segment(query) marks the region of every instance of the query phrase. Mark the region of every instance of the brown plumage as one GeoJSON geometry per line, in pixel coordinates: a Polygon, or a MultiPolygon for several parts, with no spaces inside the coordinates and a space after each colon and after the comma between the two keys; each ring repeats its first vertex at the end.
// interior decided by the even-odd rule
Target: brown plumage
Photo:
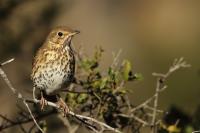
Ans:
{"type": "Polygon", "coordinates": [[[52,94],[57,94],[57,93],[63,86],[67,87],[72,81],[74,76],[75,67],[75,63],[74,52],[71,47],[71,40],[73,36],[79,32],[66,27],[57,27],[50,32],[46,40],[39,50],[38,50],[34,59],[31,77],[34,87],[45,91],[47,95],[52,94]]]}

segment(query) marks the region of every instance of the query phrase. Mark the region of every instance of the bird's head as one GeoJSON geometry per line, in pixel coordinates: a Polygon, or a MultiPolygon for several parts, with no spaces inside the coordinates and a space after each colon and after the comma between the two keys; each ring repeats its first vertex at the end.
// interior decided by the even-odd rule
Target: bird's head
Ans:
{"type": "Polygon", "coordinates": [[[70,28],[64,26],[60,27],[62,26],[58,27],[57,27],[52,30],[49,34],[47,39],[48,43],[48,45],[50,45],[54,47],[54,46],[57,47],[64,47],[69,46],[70,48],[71,41],[73,36],[81,32],[78,32],[80,31],[70,29],[70,28]]]}

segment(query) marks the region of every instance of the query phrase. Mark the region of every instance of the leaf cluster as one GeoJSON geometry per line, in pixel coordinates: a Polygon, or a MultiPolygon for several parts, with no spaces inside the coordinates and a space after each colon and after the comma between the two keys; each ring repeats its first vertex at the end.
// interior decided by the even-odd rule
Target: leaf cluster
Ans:
{"type": "Polygon", "coordinates": [[[133,73],[132,68],[132,64],[127,60],[123,60],[120,64],[118,59],[115,56],[114,62],[104,71],[101,70],[101,61],[102,55],[104,51],[102,48],[97,48],[93,56],[94,57],[85,57],[79,58],[78,63],[76,78],[76,83],[66,95],[66,101],[72,108],[77,110],[79,113],[86,114],[95,118],[102,120],[112,127],[121,128],[128,126],[130,122],[131,122],[129,118],[123,117],[118,115],[125,112],[128,110],[129,106],[126,99],[127,95],[132,90],[127,89],[126,84],[128,82],[133,82],[141,79],[141,74],[133,73]],[[78,87],[79,89],[79,93],[74,93],[78,87]]]}

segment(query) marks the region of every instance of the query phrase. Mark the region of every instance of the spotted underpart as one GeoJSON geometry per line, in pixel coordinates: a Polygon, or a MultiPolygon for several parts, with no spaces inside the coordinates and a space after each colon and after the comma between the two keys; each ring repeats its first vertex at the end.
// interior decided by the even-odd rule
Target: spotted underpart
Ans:
{"type": "MultiPolygon", "coordinates": [[[[31,78],[35,87],[45,91],[48,94],[54,94],[64,87],[67,87],[72,81],[74,77],[75,65],[75,60],[74,56],[73,51],[70,45],[71,43],[71,36],[69,36],[65,38],[63,38],[64,40],[58,40],[61,42],[56,42],[56,36],[58,39],[62,36],[61,33],[57,34],[57,30],[54,34],[52,31],[50,35],[53,33],[54,37],[54,41],[51,41],[51,38],[48,38],[44,45],[41,47],[37,53],[33,63],[33,67],[32,71],[31,78]]],[[[58,31],[67,36],[68,34],[63,31],[62,30],[58,30],[58,31]]]]}

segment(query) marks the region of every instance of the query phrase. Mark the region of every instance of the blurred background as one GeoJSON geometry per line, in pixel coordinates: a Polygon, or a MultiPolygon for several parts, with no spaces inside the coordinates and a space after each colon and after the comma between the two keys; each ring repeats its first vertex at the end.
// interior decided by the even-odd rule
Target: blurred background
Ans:
{"type": "MultiPolygon", "coordinates": [[[[175,105],[188,113],[192,114],[200,103],[200,63],[199,59],[200,45],[200,1],[194,0],[156,0],[152,1],[144,0],[54,0],[0,0],[0,63],[10,58],[14,57],[15,61],[4,68],[13,84],[25,95],[31,95],[32,85],[30,78],[32,60],[36,51],[44,41],[49,31],[56,26],[65,25],[81,31],[81,34],[74,39],[74,48],[77,49],[81,46],[83,47],[83,52],[91,56],[96,46],[102,46],[105,51],[102,61],[102,70],[110,65],[110,63],[113,59],[113,52],[116,53],[121,49],[122,50],[121,59],[129,59],[133,64],[134,72],[142,73],[144,78],[142,81],[127,85],[133,92],[130,96],[134,104],[138,104],[154,94],[156,83],[156,79],[152,76],[152,72],[166,72],[174,59],[175,58],[184,57],[193,66],[188,69],[181,70],[171,76],[167,82],[169,88],[160,95],[159,108],[164,109],[168,109],[171,105],[175,105]]],[[[15,116],[16,112],[16,99],[2,80],[0,80],[0,113],[9,116],[15,116]]]]}

